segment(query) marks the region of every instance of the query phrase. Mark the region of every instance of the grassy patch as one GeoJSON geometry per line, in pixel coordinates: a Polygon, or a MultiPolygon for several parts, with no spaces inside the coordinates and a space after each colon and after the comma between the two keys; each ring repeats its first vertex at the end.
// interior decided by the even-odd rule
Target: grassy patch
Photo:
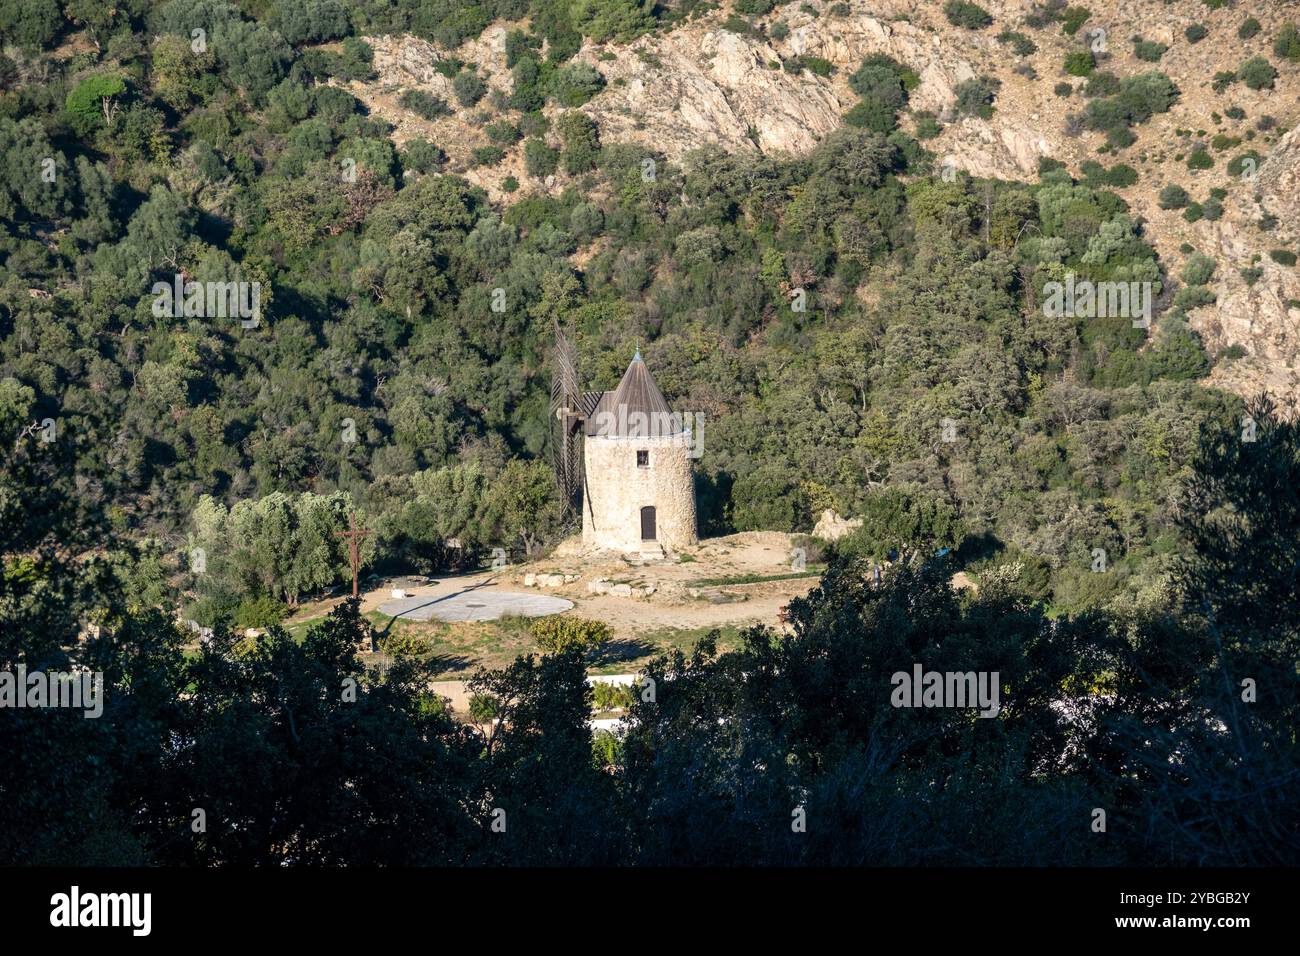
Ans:
{"type": "Polygon", "coordinates": [[[610,641],[611,648],[620,652],[611,660],[609,654],[603,659],[597,658],[589,667],[589,673],[606,674],[635,672],[641,669],[653,658],[672,650],[679,650],[688,655],[698,642],[713,630],[718,630],[718,650],[723,651],[735,649],[740,644],[740,629],[732,624],[718,627],[678,628],[662,628],[638,633],[634,639],[610,641]]]}
{"type": "Polygon", "coordinates": [[[711,587],[748,584],[772,581],[778,581],[817,577],[824,571],[824,566],[815,566],[804,571],[783,573],[771,575],[757,574],[745,574],[726,577],[708,578],[702,578],[690,582],[693,587],[711,587]]]}

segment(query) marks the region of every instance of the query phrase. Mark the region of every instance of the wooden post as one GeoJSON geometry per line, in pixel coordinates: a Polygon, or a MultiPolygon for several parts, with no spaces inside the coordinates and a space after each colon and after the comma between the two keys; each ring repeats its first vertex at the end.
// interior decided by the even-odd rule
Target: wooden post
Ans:
{"type": "Polygon", "coordinates": [[[339,536],[348,540],[350,566],[352,571],[353,583],[352,595],[355,599],[359,596],[360,541],[371,534],[371,529],[365,528],[357,529],[355,511],[350,511],[349,518],[350,530],[337,532],[339,536]]]}

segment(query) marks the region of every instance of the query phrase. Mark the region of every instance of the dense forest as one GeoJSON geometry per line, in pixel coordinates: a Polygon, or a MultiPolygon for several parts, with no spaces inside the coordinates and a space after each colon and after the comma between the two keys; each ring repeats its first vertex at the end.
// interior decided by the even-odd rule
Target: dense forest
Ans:
{"type": "MultiPolygon", "coordinates": [[[[699,149],[679,163],[603,138],[581,106],[603,81],[569,62],[584,38],[624,41],[680,23],[694,8],[623,0],[444,1],[0,0],[0,432],[8,446],[0,476],[0,661],[100,669],[112,688],[103,721],[6,711],[1,749],[33,758],[0,779],[0,859],[24,862],[751,862],[1294,863],[1300,853],[1296,816],[1297,430],[1200,382],[1213,363],[1183,313],[1203,301],[1216,263],[1203,255],[1169,276],[1101,167],[1082,181],[1048,160],[1033,183],[950,177],[898,122],[916,78],[906,64],[871,56],[851,78],[861,101],[813,153],[797,159],[699,149]],[[822,586],[790,608],[793,638],[755,628],[738,651],[662,659],[651,671],[661,687],[623,743],[592,742],[580,654],[545,655],[475,679],[510,711],[498,740],[455,722],[425,693],[420,660],[369,674],[355,655],[369,624],[347,603],[299,644],[276,626],[250,647],[232,637],[231,619],[268,606],[267,621],[344,583],[348,565],[337,532],[352,507],[377,529],[363,556],[374,570],[431,572],[476,563],[492,548],[537,552],[573,532],[549,467],[549,350],[557,323],[577,341],[588,388],[612,388],[638,345],[673,406],[705,419],[696,483],[702,535],[748,530],[808,532],[824,508],[865,521],[832,549],[822,586]],[[500,18],[528,22],[508,37],[513,93],[494,102],[500,140],[525,143],[529,178],[503,203],[451,172],[437,142],[393,143],[388,126],[336,83],[370,73],[369,34],[407,31],[453,47],[500,18]],[[893,712],[873,690],[900,662],[931,658],[1006,675],[1013,689],[1001,720],[893,712]],[[1045,311],[1044,288],[1065,279],[1152,283],[1158,297],[1152,326],[1045,311]],[[257,283],[259,308],[252,321],[158,309],[158,287],[175,283],[257,283]],[[199,654],[183,654],[179,610],[217,632],[199,654]],[[871,587],[863,563],[903,552],[918,556],[871,587]],[[1082,823],[1094,807],[1113,808],[1109,841],[1082,823]],[[793,806],[837,827],[790,832],[793,806]],[[956,569],[979,576],[978,598],[950,589],[956,569]],[[490,810],[507,807],[510,837],[494,841],[490,810]],[[214,822],[200,839],[189,828],[197,806],[214,822]],[[346,679],[362,688],[355,704],[337,699],[346,679]],[[1241,679],[1256,682],[1259,700],[1242,704],[1241,679]]],[[[1098,84],[1087,121],[1116,134],[1168,107],[1179,91],[1154,71],[1098,84]]],[[[408,96],[411,110],[463,109],[485,95],[473,64],[456,64],[457,105],[408,96]]],[[[997,91],[975,84],[963,97],[970,112],[995,108],[997,91]]]]}
{"type": "MultiPolygon", "coordinates": [[[[418,12],[295,0],[243,11],[223,2],[172,0],[152,8],[68,9],[42,34],[23,3],[6,3],[14,40],[0,112],[4,264],[0,274],[0,396],[15,422],[54,421],[58,442],[72,445],[82,491],[117,529],[149,543],[160,574],[176,574],[196,546],[214,557],[192,613],[205,623],[243,600],[296,601],[344,579],[342,544],[326,531],[354,503],[381,531],[365,557],[383,569],[427,571],[562,538],[567,518],[550,493],[547,353],[556,321],[576,335],[590,388],[611,387],[638,343],[674,406],[704,416],[698,492],[703,534],[754,529],[808,531],[823,509],[861,515],[881,493],[915,513],[960,516],[959,533],[985,537],[1003,557],[1020,561],[1054,609],[1075,610],[1139,590],[1165,573],[1173,545],[1174,491],[1186,478],[1199,429],[1240,417],[1239,402],[1196,385],[1210,363],[1181,310],[1204,293],[1214,262],[1167,277],[1118,195],[1046,163],[1036,184],[949,179],[896,123],[916,76],[887,57],[869,57],[851,80],[863,101],[813,155],[795,161],[700,150],[681,166],[601,139],[559,78],[579,30],[603,37],[607,18],[533,10],[536,34],[511,33],[515,96],[502,105],[541,185],[504,207],[441,167],[441,149],[420,139],[395,150],[386,127],[330,79],[367,70],[368,48],[356,31],[406,28],[448,43],[481,27],[480,17],[524,11],[418,12]],[[1150,281],[1159,292],[1157,323],[1044,315],[1042,288],[1069,273],[1090,281],[1150,281]],[[157,312],[155,285],[178,282],[258,282],[261,313],[255,323],[157,312]],[[77,27],[94,45],[64,58],[47,53],[77,27]],[[1118,573],[1089,574],[1093,549],[1105,548],[1118,573]]],[[[1107,89],[1131,117],[1165,109],[1178,92],[1157,73],[1107,89]]],[[[880,550],[889,542],[858,540],[849,550],[880,550]]]]}
{"type": "Polygon", "coordinates": [[[58,488],[61,463],[19,455],[0,469],[0,526],[7,557],[0,660],[49,669],[77,664],[104,674],[103,714],[93,721],[68,708],[4,709],[0,747],[19,758],[0,763],[0,860],[13,864],[331,865],[352,864],[1294,865],[1300,858],[1300,775],[1296,742],[1300,539],[1300,429],[1256,408],[1257,440],[1243,443],[1236,431],[1205,435],[1178,525],[1188,550],[1159,603],[1052,619],[1011,568],[982,576],[978,596],[952,590],[953,555],[897,565],[872,584],[864,560],[837,559],[815,590],[789,607],[790,635],[755,626],[737,650],[719,654],[711,638],[658,659],[646,670],[623,738],[590,729],[592,693],[581,650],[567,649],[476,674],[470,686],[495,704],[491,729],[454,720],[427,687],[427,662],[401,654],[383,671],[364,667],[356,653],[371,627],[349,600],[297,642],[278,626],[250,642],[220,626],[197,655],[183,652],[187,634],[127,582],[116,559],[68,557],[100,536],[58,488]],[[958,710],[890,707],[889,675],[914,663],[999,673],[1008,688],[996,720],[958,710]],[[104,626],[97,636],[70,647],[58,637],[92,606],[104,626]]]}

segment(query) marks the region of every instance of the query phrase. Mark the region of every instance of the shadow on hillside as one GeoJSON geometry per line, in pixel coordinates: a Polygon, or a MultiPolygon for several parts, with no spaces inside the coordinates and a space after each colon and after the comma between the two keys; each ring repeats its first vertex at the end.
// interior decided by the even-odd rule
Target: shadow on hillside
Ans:
{"type": "Polygon", "coordinates": [[[435,654],[428,659],[428,663],[438,675],[445,675],[451,673],[458,673],[469,669],[476,663],[471,659],[463,655],[455,654],[435,654]]]}
{"type": "MultiPolygon", "coordinates": [[[[398,620],[410,616],[416,612],[464,595],[470,594],[479,589],[495,583],[497,579],[493,576],[457,591],[436,597],[431,598],[426,602],[404,610],[390,617],[389,621],[377,635],[379,639],[385,638],[398,620]]],[[[429,620],[428,616],[410,619],[414,620],[429,620]]]]}
{"type": "Polygon", "coordinates": [[[654,654],[660,649],[654,644],[640,639],[612,639],[592,652],[589,662],[596,667],[637,660],[654,654]]]}

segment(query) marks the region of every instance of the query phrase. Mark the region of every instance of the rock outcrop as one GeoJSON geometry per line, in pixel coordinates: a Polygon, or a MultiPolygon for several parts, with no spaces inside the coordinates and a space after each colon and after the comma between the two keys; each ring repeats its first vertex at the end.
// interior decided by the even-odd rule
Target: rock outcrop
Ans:
{"type": "Polygon", "coordinates": [[[863,522],[861,518],[848,519],[840,516],[833,509],[825,509],[811,531],[813,536],[829,542],[838,540],[844,537],[861,526],[863,522]]]}

